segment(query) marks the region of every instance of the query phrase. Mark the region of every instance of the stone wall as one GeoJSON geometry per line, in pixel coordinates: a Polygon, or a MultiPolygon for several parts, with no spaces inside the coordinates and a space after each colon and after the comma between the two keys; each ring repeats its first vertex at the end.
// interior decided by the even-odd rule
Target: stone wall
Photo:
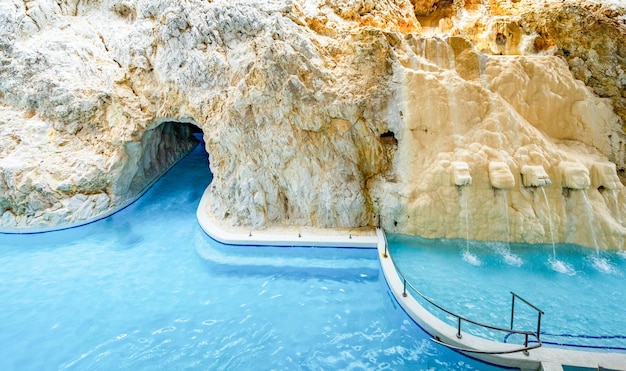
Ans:
{"type": "Polygon", "coordinates": [[[112,0],[90,1],[12,0],[0,4],[0,206],[2,228],[61,225],[92,217],[123,204],[191,146],[176,126],[158,126],[165,121],[194,123],[203,129],[212,172],[210,212],[226,224],[263,228],[273,225],[303,225],[321,227],[356,227],[376,224],[379,213],[388,231],[433,237],[465,237],[465,214],[471,223],[470,239],[506,240],[504,218],[508,215],[512,240],[539,243],[550,242],[549,219],[558,240],[594,246],[589,228],[594,227],[600,248],[622,248],[626,231],[620,217],[626,215],[623,185],[613,178],[625,171],[623,42],[625,7],[613,1],[545,1],[541,6],[529,0],[417,1],[286,1],[112,0]],[[551,182],[543,187],[524,187],[521,174],[527,166],[541,167],[551,182]],[[511,171],[506,190],[495,187],[489,172],[491,162],[511,171]],[[455,184],[453,172],[461,162],[472,183],[455,184]],[[591,182],[599,168],[613,181],[591,182]]]}

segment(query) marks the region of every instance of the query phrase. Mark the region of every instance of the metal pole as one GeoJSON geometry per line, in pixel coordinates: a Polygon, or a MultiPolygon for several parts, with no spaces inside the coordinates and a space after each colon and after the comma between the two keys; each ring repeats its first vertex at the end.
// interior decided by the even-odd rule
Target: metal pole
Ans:
{"type": "MultiPolygon", "coordinates": [[[[525,348],[528,348],[528,334],[526,334],[525,337],[525,348]]],[[[528,349],[525,349],[523,352],[524,355],[527,356],[529,355],[529,353],[528,349]]]]}
{"type": "Polygon", "coordinates": [[[538,313],[537,331],[537,339],[540,340],[540,335],[541,321],[542,313],[540,310],[538,313]]]}
{"type": "Polygon", "coordinates": [[[458,327],[456,336],[459,340],[460,339],[462,338],[461,331],[461,319],[462,318],[458,317],[458,327]]]}
{"type": "Polygon", "coordinates": [[[514,316],[514,312],[515,298],[515,294],[511,292],[512,296],[511,314],[510,327],[510,329],[513,330],[514,316]]]}
{"type": "Polygon", "coordinates": [[[403,294],[402,292],[403,297],[407,297],[406,286],[407,281],[406,278],[403,278],[403,294]]]}

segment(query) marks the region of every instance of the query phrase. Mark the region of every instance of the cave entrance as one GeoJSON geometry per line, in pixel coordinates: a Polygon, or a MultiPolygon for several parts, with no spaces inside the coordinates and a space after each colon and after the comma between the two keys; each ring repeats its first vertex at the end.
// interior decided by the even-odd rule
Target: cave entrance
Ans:
{"type": "Polygon", "coordinates": [[[209,168],[209,155],[206,150],[202,129],[194,122],[185,122],[170,120],[166,120],[147,130],[143,135],[140,143],[134,143],[127,148],[128,154],[136,159],[136,170],[128,188],[130,194],[139,194],[181,159],[193,152],[197,162],[202,162],[202,168],[206,170],[209,184],[212,179],[212,174],[209,168]]]}

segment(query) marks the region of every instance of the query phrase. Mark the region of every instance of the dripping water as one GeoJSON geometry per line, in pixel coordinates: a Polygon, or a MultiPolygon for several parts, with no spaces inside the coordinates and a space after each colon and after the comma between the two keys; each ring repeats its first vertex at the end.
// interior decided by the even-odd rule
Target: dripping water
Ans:
{"type": "Polygon", "coordinates": [[[588,197],[586,190],[581,190],[582,195],[584,200],[586,212],[588,216],[589,227],[593,241],[594,246],[595,250],[595,254],[592,259],[593,265],[596,269],[602,272],[606,273],[610,273],[614,271],[614,269],[608,261],[608,260],[600,256],[600,250],[598,244],[595,230],[593,225],[594,219],[591,203],[588,197]]]}
{"type": "Polygon", "coordinates": [[[508,194],[506,190],[503,190],[502,195],[503,193],[503,207],[505,212],[506,226],[506,233],[507,247],[510,251],[510,226],[508,210],[508,194]]]}
{"type": "Polygon", "coordinates": [[[622,221],[620,213],[618,199],[617,192],[614,188],[612,191],[611,189],[611,193],[614,204],[615,212],[615,217],[619,224],[622,224],[622,221]]]}
{"type": "Polygon", "coordinates": [[[465,187],[461,187],[461,202],[463,206],[465,217],[466,241],[466,247],[463,253],[463,259],[467,262],[473,265],[478,266],[482,264],[476,255],[472,254],[470,250],[469,241],[469,211],[468,204],[467,195],[465,191],[465,187]]]}
{"type": "MultiPolygon", "coordinates": [[[[623,225],[623,221],[622,220],[620,211],[619,206],[617,191],[614,189],[611,190],[611,195],[613,200],[615,211],[615,217],[619,225],[623,225]]],[[[623,238],[622,236],[619,246],[619,250],[618,254],[624,258],[626,258],[626,252],[622,248],[622,247],[624,243],[623,238]]]]}
{"type": "Polygon", "coordinates": [[[511,253],[510,246],[510,224],[508,210],[508,190],[502,190],[502,200],[505,217],[506,223],[506,248],[498,252],[502,255],[506,264],[518,267],[522,265],[522,260],[516,255],[511,253]]]}
{"type": "Polygon", "coordinates": [[[547,217],[548,221],[551,237],[553,252],[553,260],[557,261],[556,256],[556,249],[554,237],[554,233],[552,224],[552,220],[551,211],[547,196],[544,188],[540,186],[546,206],[548,218],[547,217]]]}
{"type": "Polygon", "coordinates": [[[599,247],[598,245],[595,231],[593,227],[593,223],[594,219],[591,204],[588,198],[586,190],[581,190],[585,204],[585,206],[588,217],[589,228],[590,230],[594,246],[596,252],[596,256],[599,256],[599,247]]]}
{"type": "Polygon", "coordinates": [[[554,232],[552,222],[551,210],[545,190],[542,186],[541,189],[546,206],[548,223],[550,231],[552,243],[552,249],[553,253],[551,259],[550,257],[548,261],[552,269],[560,273],[571,275],[575,275],[575,270],[568,264],[564,262],[557,259],[556,254],[556,247],[554,237],[554,232]]]}

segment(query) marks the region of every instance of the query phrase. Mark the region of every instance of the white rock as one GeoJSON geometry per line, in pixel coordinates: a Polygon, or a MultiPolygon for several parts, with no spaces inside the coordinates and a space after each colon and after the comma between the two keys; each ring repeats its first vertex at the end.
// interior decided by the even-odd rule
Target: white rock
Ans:
{"type": "Polygon", "coordinates": [[[497,161],[493,161],[489,163],[489,177],[491,184],[494,188],[501,189],[513,189],[515,186],[515,179],[508,165],[504,162],[497,161]]]}
{"type": "MultiPolygon", "coordinates": [[[[540,6],[528,1],[497,3],[512,15],[493,18],[486,7],[460,10],[449,17],[420,25],[411,2],[295,1],[105,0],[97,2],[36,0],[26,3],[11,0],[0,3],[0,229],[35,228],[76,223],[106,213],[130,200],[192,146],[189,127],[166,122],[190,123],[203,129],[214,178],[210,190],[210,212],[226,224],[262,228],[276,224],[328,227],[355,227],[376,224],[372,216],[380,214],[388,231],[434,237],[462,237],[458,183],[463,184],[474,226],[470,239],[505,240],[493,219],[503,203],[496,201],[492,187],[508,189],[512,241],[548,242],[544,205],[524,185],[543,186],[552,209],[557,241],[585,242],[589,226],[577,225],[581,208],[565,208],[561,187],[549,187],[549,178],[560,179],[559,163],[566,161],[587,164],[613,162],[618,170],[626,167],[626,142],[616,98],[601,99],[571,73],[555,46],[532,52],[539,36],[521,26],[524,6],[536,13],[561,8],[561,1],[551,0],[540,6]],[[471,172],[450,182],[452,163],[463,162],[471,172]],[[539,165],[544,172],[525,173],[524,165],[539,165]],[[495,39],[502,29],[511,30],[513,37],[495,39]],[[506,56],[487,54],[491,50],[506,56]]],[[[626,231],[595,188],[588,191],[601,247],[617,248],[626,231]]],[[[572,56],[569,67],[579,76],[597,77],[597,67],[616,53],[592,54],[586,59],[572,56]]],[[[603,170],[594,170],[594,183],[615,190],[619,205],[626,205],[626,196],[615,174],[602,179],[603,170]]],[[[596,91],[619,92],[621,67],[616,64],[596,91]]]]}
{"type": "Polygon", "coordinates": [[[589,174],[589,170],[582,164],[577,162],[564,161],[559,164],[559,168],[561,172],[562,176],[562,187],[573,189],[581,190],[588,189],[591,183],[589,174]]]}
{"type": "Polygon", "coordinates": [[[596,189],[601,187],[607,189],[613,190],[623,188],[623,187],[616,172],[616,166],[614,163],[606,162],[595,162],[592,166],[592,183],[596,189]]]}
{"type": "Polygon", "coordinates": [[[523,185],[526,187],[539,187],[548,186],[552,183],[550,179],[543,166],[539,165],[523,165],[521,172],[523,185]]]}

